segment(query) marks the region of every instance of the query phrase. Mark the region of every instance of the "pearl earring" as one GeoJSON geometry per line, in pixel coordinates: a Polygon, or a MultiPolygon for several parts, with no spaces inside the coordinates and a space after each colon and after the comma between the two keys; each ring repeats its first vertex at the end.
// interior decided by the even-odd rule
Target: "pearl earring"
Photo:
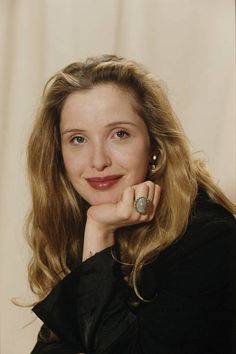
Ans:
{"type": "Polygon", "coordinates": [[[152,160],[150,164],[151,165],[150,169],[153,171],[156,169],[157,165],[157,157],[158,157],[155,153],[152,157],[152,160]]]}

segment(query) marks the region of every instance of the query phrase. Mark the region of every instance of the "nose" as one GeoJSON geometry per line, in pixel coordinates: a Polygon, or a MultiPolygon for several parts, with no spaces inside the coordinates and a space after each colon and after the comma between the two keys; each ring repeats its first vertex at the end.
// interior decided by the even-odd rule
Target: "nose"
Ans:
{"type": "Polygon", "coordinates": [[[111,165],[111,157],[109,152],[104,145],[104,144],[99,143],[94,146],[91,152],[91,167],[97,169],[98,171],[102,171],[103,170],[107,167],[111,165]]]}

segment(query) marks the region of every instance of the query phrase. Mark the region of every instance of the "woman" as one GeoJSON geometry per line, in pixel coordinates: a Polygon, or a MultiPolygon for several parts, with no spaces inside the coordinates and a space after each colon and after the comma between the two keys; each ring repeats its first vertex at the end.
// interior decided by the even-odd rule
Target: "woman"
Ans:
{"type": "Polygon", "coordinates": [[[33,201],[33,206],[28,222],[28,239],[33,251],[33,256],[29,266],[29,280],[32,289],[39,298],[33,310],[44,323],[32,354],[56,353],[73,354],[80,352],[102,354],[200,354],[233,353],[235,349],[235,325],[236,226],[233,214],[236,209],[211,178],[200,161],[192,161],[183,131],[158,81],[139,64],[116,56],[106,55],[69,65],[51,78],[46,86],[37,119],[28,145],[28,163],[33,201]]]}

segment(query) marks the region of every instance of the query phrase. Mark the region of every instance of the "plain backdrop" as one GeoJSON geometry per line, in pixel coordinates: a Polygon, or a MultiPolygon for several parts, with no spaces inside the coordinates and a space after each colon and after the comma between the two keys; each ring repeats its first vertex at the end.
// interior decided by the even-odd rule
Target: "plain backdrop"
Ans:
{"type": "Polygon", "coordinates": [[[177,114],[181,120],[190,141],[192,151],[202,151],[200,156],[207,160],[211,171],[228,196],[236,200],[235,102],[234,34],[234,0],[25,0],[0,0],[0,135],[0,205],[1,317],[1,354],[28,354],[33,347],[40,324],[28,308],[19,308],[11,303],[11,298],[18,297],[22,302],[29,303],[34,300],[27,282],[27,268],[30,252],[24,239],[23,227],[25,216],[30,204],[25,168],[25,150],[34,115],[45,81],[57,70],[73,61],[84,59],[89,56],[110,53],[121,55],[141,62],[166,83],[171,101],[177,114]]]}

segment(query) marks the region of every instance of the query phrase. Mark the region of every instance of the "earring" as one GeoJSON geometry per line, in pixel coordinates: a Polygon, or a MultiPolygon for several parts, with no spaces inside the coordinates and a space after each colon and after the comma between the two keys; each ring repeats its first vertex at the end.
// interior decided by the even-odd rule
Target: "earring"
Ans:
{"type": "Polygon", "coordinates": [[[157,161],[158,155],[156,154],[155,153],[152,157],[152,159],[150,163],[150,167],[151,171],[155,171],[155,170],[157,166],[157,161]]]}

